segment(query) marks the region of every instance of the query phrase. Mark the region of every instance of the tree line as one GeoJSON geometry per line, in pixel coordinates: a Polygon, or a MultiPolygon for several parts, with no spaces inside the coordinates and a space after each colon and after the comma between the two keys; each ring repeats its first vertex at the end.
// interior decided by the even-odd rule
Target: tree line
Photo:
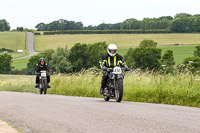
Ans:
{"type": "Polygon", "coordinates": [[[142,30],[140,31],[157,30],[162,29],[167,31],[179,33],[200,32],[200,14],[193,15],[185,13],[179,13],[174,16],[175,17],[169,16],[164,16],[157,18],[145,18],[142,20],[138,20],[134,18],[126,19],[125,21],[117,23],[111,24],[102,23],[96,26],[88,25],[90,26],[84,27],[82,22],[69,21],[62,19],[55,21],[52,22],[48,24],[42,23],[37,24],[35,27],[38,31],[62,31],[61,33],[68,30],[142,30]]]}

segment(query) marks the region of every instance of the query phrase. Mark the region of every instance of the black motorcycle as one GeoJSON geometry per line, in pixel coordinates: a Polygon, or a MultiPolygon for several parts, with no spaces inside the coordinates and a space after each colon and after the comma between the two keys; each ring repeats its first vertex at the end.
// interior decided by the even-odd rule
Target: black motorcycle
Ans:
{"type": "Polygon", "coordinates": [[[47,71],[45,70],[43,70],[38,73],[39,79],[39,84],[40,94],[42,94],[44,92],[45,95],[47,91],[47,71]]]}
{"type": "Polygon", "coordinates": [[[123,95],[123,81],[124,77],[122,73],[122,68],[120,67],[115,67],[113,68],[109,68],[108,78],[106,87],[104,89],[104,99],[105,101],[109,101],[110,98],[114,98],[114,96],[117,102],[121,102],[123,95]]]}

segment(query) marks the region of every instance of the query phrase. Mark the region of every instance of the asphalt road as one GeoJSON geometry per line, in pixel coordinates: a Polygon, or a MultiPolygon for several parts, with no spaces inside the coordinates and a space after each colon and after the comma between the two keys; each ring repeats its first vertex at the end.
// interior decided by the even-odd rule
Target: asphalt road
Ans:
{"type": "Polygon", "coordinates": [[[13,61],[18,60],[19,60],[23,59],[28,58],[36,54],[38,54],[38,52],[35,52],[34,49],[34,42],[33,33],[31,32],[27,32],[28,34],[28,38],[29,36],[28,41],[29,55],[28,56],[20,57],[22,58],[13,59],[13,61]]]}
{"type": "Polygon", "coordinates": [[[55,95],[43,95],[27,93],[5,92],[0,92],[0,119],[7,121],[18,128],[23,130],[27,133],[71,133],[69,132],[78,133],[106,133],[104,132],[113,133],[200,133],[200,108],[196,108],[179,106],[156,104],[125,102],[118,103],[113,100],[106,102],[102,99],[96,98],[72,97],[55,95]]]}

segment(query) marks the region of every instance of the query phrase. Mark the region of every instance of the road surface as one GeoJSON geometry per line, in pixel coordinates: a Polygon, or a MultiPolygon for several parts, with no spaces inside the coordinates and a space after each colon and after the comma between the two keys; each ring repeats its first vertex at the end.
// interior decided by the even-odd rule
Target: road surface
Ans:
{"type": "Polygon", "coordinates": [[[14,60],[12,61],[19,60],[31,57],[32,56],[39,53],[40,52],[35,52],[34,49],[34,44],[33,33],[31,32],[27,32],[28,34],[28,41],[29,55],[27,56],[21,57],[16,59],[12,59],[14,60]]]}
{"type": "Polygon", "coordinates": [[[118,103],[113,100],[109,102],[105,102],[103,99],[95,98],[75,97],[54,95],[43,95],[27,93],[7,92],[0,92],[0,119],[7,121],[18,128],[23,130],[27,133],[103,133],[107,132],[112,133],[177,133],[200,133],[200,108],[195,108],[189,107],[155,104],[144,103],[124,102],[118,103]]]}

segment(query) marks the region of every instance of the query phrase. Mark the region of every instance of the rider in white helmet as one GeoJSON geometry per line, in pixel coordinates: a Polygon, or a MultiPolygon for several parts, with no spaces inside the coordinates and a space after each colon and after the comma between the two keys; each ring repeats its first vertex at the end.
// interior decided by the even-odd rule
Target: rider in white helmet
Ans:
{"type": "Polygon", "coordinates": [[[124,69],[128,71],[130,70],[126,65],[123,57],[117,53],[117,46],[114,44],[109,44],[107,49],[107,53],[103,55],[100,59],[100,67],[101,67],[103,71],[103,75],[102,79],[101,84],[100,94],[103,94],[104,90],[104,88],[106,87],[108,76],[108,72],[110,71],[107,71],[107,68],[113,68],[117,66],[120,66],[126,68],[124,69]]]}

